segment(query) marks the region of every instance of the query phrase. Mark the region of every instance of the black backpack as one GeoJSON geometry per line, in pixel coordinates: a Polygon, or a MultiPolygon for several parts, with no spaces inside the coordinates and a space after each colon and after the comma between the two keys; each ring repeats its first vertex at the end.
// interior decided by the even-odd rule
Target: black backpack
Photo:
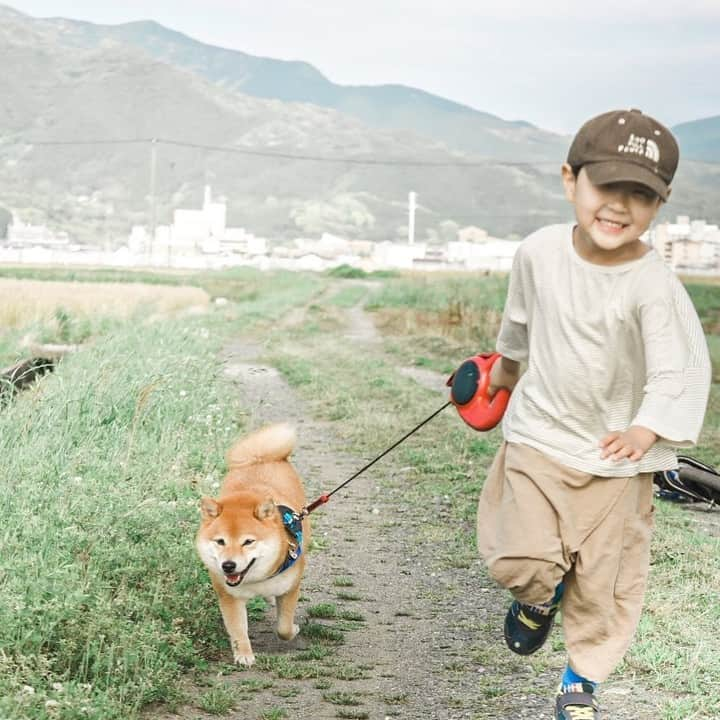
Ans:
{"type": "Polygon", "coordinates": [[[678,502],[699,502],[708,503],[712,507],[720,504],[720,474],[716,469],[689,456],[678,455],[678,468],[673,470],[659,471],[654,474],[654,483],[658,489],[657,494],[662,498],[678,502]]]}

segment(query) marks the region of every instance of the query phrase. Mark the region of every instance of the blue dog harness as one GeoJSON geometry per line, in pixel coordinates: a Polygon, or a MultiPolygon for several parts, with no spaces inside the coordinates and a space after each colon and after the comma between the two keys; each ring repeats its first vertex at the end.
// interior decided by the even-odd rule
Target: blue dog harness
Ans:
{"type": "Polygon", "coordinates": [[[282,565],[273,577],[280,574],[291,567],[295,563],[302,553],[302,542],[303,538],[302,525],[302,521],[299,514],[287,506],[277,505],[284,527],[293,540],[290,544],[287,557],[282,565]]]}

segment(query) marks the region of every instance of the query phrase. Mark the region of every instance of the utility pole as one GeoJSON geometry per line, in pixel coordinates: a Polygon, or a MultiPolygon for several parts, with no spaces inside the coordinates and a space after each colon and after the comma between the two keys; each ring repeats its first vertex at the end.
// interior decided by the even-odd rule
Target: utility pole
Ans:
{"type": "Polygon", "coordinates": [[[150,240],[149,244],[150,252],[150,262],[152,263],[157,221],[156,185],[157,163],[157,139],[152,137],[151,142],[150,193],[150,240]]]}
{"type": "Polygon", "coordinates": [[[410,191],[408,198],[408,242],[411,246],[414,242],[415,228],[416,193],[410,191]]]}

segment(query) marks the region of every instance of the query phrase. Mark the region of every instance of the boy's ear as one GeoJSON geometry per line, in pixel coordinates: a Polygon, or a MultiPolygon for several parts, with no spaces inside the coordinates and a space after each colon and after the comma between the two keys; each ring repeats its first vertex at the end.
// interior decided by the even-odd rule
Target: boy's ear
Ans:
{"type": "Polygon", "coordinates": [[[563,163],[561,170],[561,174],[566,198],[569,202],[574,203],[575,197],[576,178],[569,163],[563,163]]]}

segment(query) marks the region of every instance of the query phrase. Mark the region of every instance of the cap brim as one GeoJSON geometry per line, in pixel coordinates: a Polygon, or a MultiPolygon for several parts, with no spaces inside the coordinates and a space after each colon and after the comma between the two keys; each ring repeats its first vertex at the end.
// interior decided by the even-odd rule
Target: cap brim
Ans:
{"type": "Polygon", "coordinates": [[[595,185],[604,185],[619,182],[634,182],[649,188],[658,194],[663,200],[667,200],[669,193],[669,186],[656,174],[644,167],[630,162],[620,162],[615,160],[590,163],[583,165],[590,180],[595,185]]]}

